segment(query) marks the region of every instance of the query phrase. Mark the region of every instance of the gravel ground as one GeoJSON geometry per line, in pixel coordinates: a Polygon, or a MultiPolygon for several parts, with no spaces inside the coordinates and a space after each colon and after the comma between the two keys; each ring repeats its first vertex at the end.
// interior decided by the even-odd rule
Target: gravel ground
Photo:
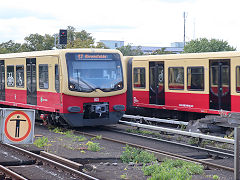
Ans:
{"type": "MultiPolygon", "coordinates": [[[[49,152],[75,161],[84,164],[84,171],[97,178],[106,180],[123,179],[129,179],[138,180],[147,179],[148,177],[143,175],[142,166],[122,163],[120,159],[120,156],[124,150],[124,146],[119,144],[100,139],[101,140],[92,140],[91,137],[85,136],[88,139],[84,141],[76,141],[71,137],[58,133],[54,133],[53,131],[49,131],[48,128],[41,126],[35,126],[35,135],[40,136],[44,136],[48,137],[49,143],[44,149],[44,150],[49,152]],[[100,144],[101,150],[97,152],[88,151],[85,145],[89,140],[100,144]]],[[[198,176],[193,176],[192,180],[203,180],[212,179],[213,175],[217,175],[220,179],[225,180],[233,179],[233,173],[225,171],[217,170],[205,170],[204,175],[198,176]]],[[[99,135],[103,132],[97,128],[81,128],[87,132],[94,132],[99,135]]],[[[31,149],[31,146],[26,147],[31,149]]]]}

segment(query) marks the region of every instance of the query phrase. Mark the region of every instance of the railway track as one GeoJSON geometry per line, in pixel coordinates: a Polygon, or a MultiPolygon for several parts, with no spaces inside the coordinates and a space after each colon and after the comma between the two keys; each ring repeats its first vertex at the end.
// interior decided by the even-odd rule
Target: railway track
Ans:
{"type": "Polygon", "coordinates": [[[183,121],[179,121],[176,119],[163,119],[157,118],[147,117],[136,115],[132,115],[124,114],[122,118],[123,119],[127,119],[135,121],[133,122],[138,122],[142,123],[145,122],[147,124],[157,123],[161,123],[175,125],[179,126],[180,125],[187,126],[188,124],[188,122],[183,121]]]}
{"type": "MultiPolygon", "coordinates": [[[[105,140],[113,142],[131,146],[137,148],[143,149],[151,152],[154,153],[159,160],[162,160],[166,158],[175,159],[179,159],[193,162],[202,164],[202,165],[213,168],[225,170],[232,172],[234,172],[234,168],[215,163],[209,162],[202,160],[197,159],[182,155],[176,153],[168,152],[170,151],[165,151],[151,147],[131,142],[127,140],[122,140],[111,138],[116,136],[112,135],[110,136],[112,137],[102,136],[103,141],[104,140],[105,140]]],[[[76,131],[74,132],[76,133],[88,136],[95,137],[99,135],[99,134],[88,133],[84,132],[76,131]]],[[[230,158],[232,158],[232,154],[231,154],[220,152],[214,151],[216,152],[211,151],[211,153],[215,153],[222,156],[230,158]]],[[[188,146],[188,148],[194,148],[192,147],[188,146]]],[[[183,144],[178,144],[178,146],[179,146],[183,144]]],[[[116,131],[114,132],[119,133],[121,132],[116,132],[116,131]]],[[[204,150],[205,152],[208,150],[204,150]]]]}
{"type": "Polygon", "coordinates": [[[206,134],[190,132],[186,131],[179,130],[178,128],[169,128],[158,126],[150,125],[142,123],[143,122],[138,120],[141,119],[145,121],[145,122],[149,121],[150,122],[154,122],[167,124],[182,125],[186,126],[188,123],[186,122],[170,120],[164,119],[152,118],[140,116],[126,115],[124,115],[124,119],[130,119],[130,121],[124,121],[120,120],[119,123],[125,125],[132,126],[134,127],[147,129],[159,131],[176,134],[186,136],[203,139],[205,139],[218,142],[226,143],[230,144],[234,144],[234,140],[232,139],[223,138],[218,136],[206,135],[206,134]],[[133,120],[135,117],[138,122],[138,123],[131,122],[132,118],[133,120]]]}
{"type": "Polygon", "coordinates": [[[45,170],[46,176],[44,174],[40,174],[44,180],[49,174],[53,175],[52,179],[61,179],[68,178],[75,179],[96,180],[98,179],[91,176],[80,171],[82,169],[82,165],[57,156],[46,152],[41,152],[40,155],[35,154],[31,152],[15,146],[8,144],[7,144],[2,145],[2,146],[12,152],[14,152],[22,155],[34,160],[35,164],[26,165],[28,170],[24,170],[27,169],[22,167],[24,166],[15,167],[17,166],[0,166],[0,179],[8,178],[13,179],[41,179],[38,175],[39,172],[36,172],[36,174],[32,174],[29,177],[29,169],[33,169],[30,173],[34,173],[34,169],[37,167],[38,171],[43,170],[45,170]],[[61,176],[57,176],[56,172],[60,173],[61,175],[61,176]],[[62,177],[61,178],[62,175],[63,174],[67,175],[62,177]],[[47,166],[47,169],[46,167],[44,168],[43,166],[47,166]],[[51,170],[54,169],[54,171],[51,170]]]}

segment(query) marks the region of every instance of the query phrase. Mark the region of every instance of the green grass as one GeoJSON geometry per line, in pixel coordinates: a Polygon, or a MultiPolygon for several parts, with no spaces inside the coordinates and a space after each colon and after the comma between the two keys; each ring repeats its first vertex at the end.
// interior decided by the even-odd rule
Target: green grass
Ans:
{"type": "Polygon", "coordinates": [[[123,151],[121,156],[120,157],[123,162],[126,163],[132,162],[137,163],[147,163],[151,162],[156,161],[156,156],[155,158],[154,154],[148,152],[140,149],[134,148],[130,146],[126,145],[128,146],[124,147],[125,151],[123,151]]]}
{"type": "Polygon", "coordinates": [[[101,140],[102,139],[102,135],[98,135],[98,136],[91,138],[91,141],[96,140],[101,140]]]}
{"type": "Polygon", "coordinates": [[[83,136],[78,136],[74,135],[73,131],[71,130],[65,131],[60,128],[56,127],[58,128],[56,128],[52,130],[55,134],[56,133],[64,135],[69,138],[72,138],[74,142],[78,141],[79,142],[85,141],[88,139],[83,136]]]}
{"type": "Polygon", "coordinates": [[[195,145],[199,144],[199,140],[200,142],[199,138],[191,137],[188,141],[189,144],[191,145],[195,145]]]}
{"type": "Polygon", "coordinates": [[[140,134],[147,135],[155,135],[155,133],[150,131],[145,130],[133,129],[127,129],[127,132],[132,133],[140,134]]]}
{"type": "Polygon", "coordinates": [[[215,175],[214,174],[212,178],[215,180],[221,179],[218,177],[220,176],[215,175]]]}
{"type": "Polygon", "coordinates": [[[85,144],[87,145],[87,150],[95,152],[100,151],[102,149],[104,149],[100,147],[99,143],[95,143],[91,141],[89,141],[85,144]]]}
{"type": "Polygon", "coordinates": [[[48,145],[48,141],[49,142],[47,137],[43,136],[44,137],[38,138],[34,141],[34,145],[40,148],[44,147],[48,145]]]}
{"type": "Polygon", "coordinates": [[[201,165],[193,163],[180,160],[166,160],[160,164],[156,163],[152,165],[148,166],[144,166],[143,169],[144,175],[148,176],[152,176],[147,180],[190,180],[192,179],[192,175],[199,174],[203,174],[203,169],[205,168],[201,165]]]}

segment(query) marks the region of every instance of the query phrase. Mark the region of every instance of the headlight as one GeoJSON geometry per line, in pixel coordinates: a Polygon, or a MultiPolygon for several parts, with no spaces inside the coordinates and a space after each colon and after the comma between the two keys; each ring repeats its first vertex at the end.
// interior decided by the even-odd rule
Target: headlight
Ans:
{"type": "Polygon", "coordinates": [[[75,88],[76,87],[72,84],[70,84],[69,87],[70,90],[74,90],[75,88]]]}

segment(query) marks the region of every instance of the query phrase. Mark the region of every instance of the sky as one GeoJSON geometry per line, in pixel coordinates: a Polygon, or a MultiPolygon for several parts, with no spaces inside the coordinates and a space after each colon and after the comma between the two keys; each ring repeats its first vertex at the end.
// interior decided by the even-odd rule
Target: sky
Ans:
{"type": "Polygon", "coordinates": [[[214,38],[226,41],[232,46],[240,50],[240,10],[240,0],[70,0],[66,1],[58,0],[10,0],[1,2],[0,11],[0,43],[11,40],[22,43],[26,36],[37,33],[43,35],[48,34],[52,35],[59,32],[59,29],[66,29],[68,25],[75,27],[77,31],[85,30],[93,36],[97,42],[101,40],[118,40],[123,41],[127,44],[139,46],[160,46],[169,47],[172,42],[182,42],[184,33],[184,22],[183,13],[186,12],[186,41],[199,38],[214,38]]]}

